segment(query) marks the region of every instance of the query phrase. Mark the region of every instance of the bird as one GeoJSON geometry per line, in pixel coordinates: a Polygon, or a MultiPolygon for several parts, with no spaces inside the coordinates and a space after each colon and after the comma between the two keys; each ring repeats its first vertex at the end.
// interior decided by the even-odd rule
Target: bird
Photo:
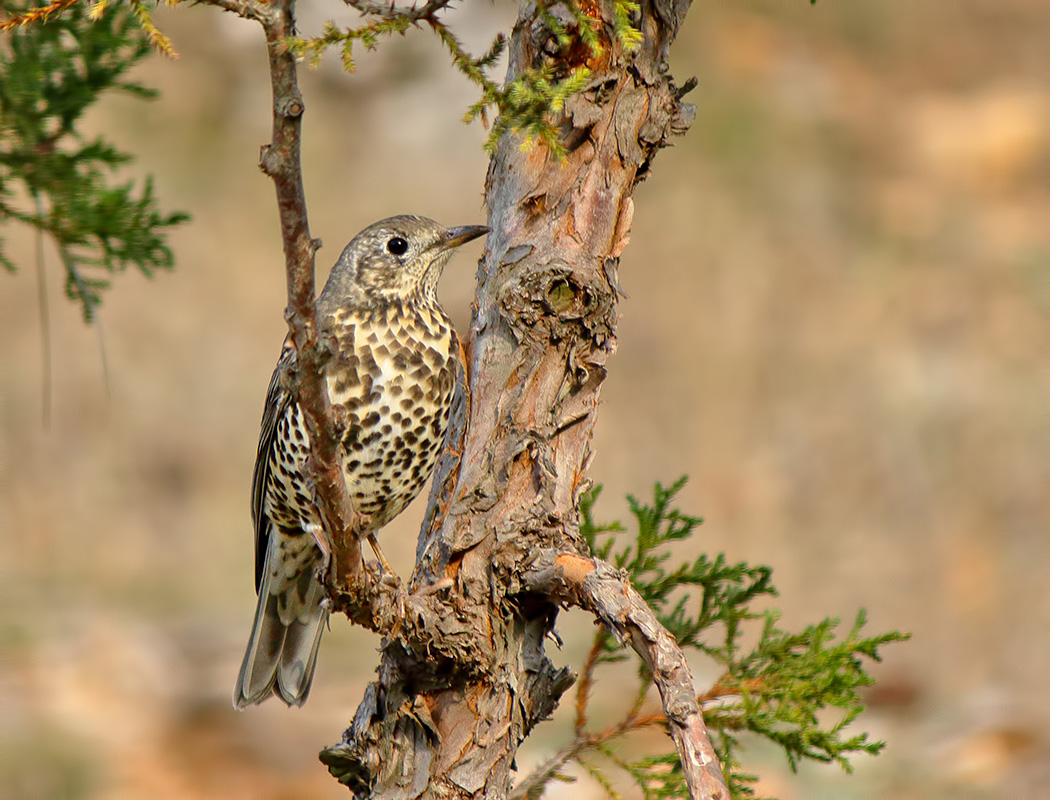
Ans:
{"type": "MultiPolygon", "coordinates": [[[[357,520],[355,533],[370,540],[384,569],[390,569],[373,535],[414,500],[429,479],[445,439],[462,351],[459,338],[435,294],[438,281],[455,248],[488,233],[488,227],[475,225],[446,228],[429,218],[404,214],[376,222],[355,235],[339,256],[316,302],[319,339],[333,343],[324,376],[341,445],[342,471],[357,520]]],[[[288,338],[268,387],[252,483],[252,516],[255,534],[255,578],[258,601],[252,629],[234,693],[234,705],[238,710],[276,696],[292,708],[308,700],[320,642],[329,614],[320,573],[326,557],[318,543],[321,526],[304,466],[309,450],[309,437],[301,409],[290,394],[286,376],[296,368],[297,354],[288,338]]]]}

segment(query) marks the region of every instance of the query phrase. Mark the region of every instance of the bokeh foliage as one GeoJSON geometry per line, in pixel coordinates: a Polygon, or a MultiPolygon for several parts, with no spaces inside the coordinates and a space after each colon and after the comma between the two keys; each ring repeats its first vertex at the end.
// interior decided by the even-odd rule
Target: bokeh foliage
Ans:
{"type": "MultiPolygon", "coordinates": [[[[151,177],[139,184],[117,178],[117,169],[133,159],[102,137],[87,140],[77,128],[85,112],[106,92],[120,91],[148,100],[157,93],[126,77],[129,70],[152,50],[156,43],[133,6],[115,5],[93,10],[84,3],[75,3],[54,14],[11,28],[0,48],[0,221],[19,221],[47,235],[55,246],[65,271],[65,291],[81,307],[86,320],[90,321],[113,275],[132,265],[149,277],[157,269],[171,269],[175,260],[166,240],[167,230],[189,218],[184,212],[164,213],[158,207],[151,177]]],[[[34,13],[28,3],[0,0],[0,7],[8,21],[34,13]]],[[[0,262],[9,271],[15,268],[0,237],[0,262]]]]}

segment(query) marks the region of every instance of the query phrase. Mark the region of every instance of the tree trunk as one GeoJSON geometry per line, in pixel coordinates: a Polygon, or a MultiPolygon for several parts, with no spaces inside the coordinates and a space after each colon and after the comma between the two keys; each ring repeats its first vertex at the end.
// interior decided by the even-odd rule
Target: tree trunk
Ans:
{"type": "MultiPolygon", "coordinates": [[[[683,657],[640,600],[613,571],[593,562],[578,534],[578,498],[589,483],[585,476],[599,393],[616,340],[618,258],[629,238],[635,185],[646,175],[657,150],[690,125],[694,112],[668,75],[667,50],[690,3],[644,0],[636,24],[644,38],[631,53],[613,36],[614,12],[611,3],[581,5],[587,13],[604,15],[603,54],[586,57],[592,74],[584,91],[570,98],[559,121],[568,156],[560,161],[541,143],[522,149],[519,137],[504,134],[491,161],[485,188],[491,232],[482,262],[471,329],[465,336],[469,401],[463,395],[437,473],[417,551],[417,565],[407,591],[379,582],[338,595],[335,607],[384,634],[381,666],[341,743],[321,753],[333,774],[357,793],[387,798],[508,796],[516,750],[537,723],[549,716],[574,678],[568,669],[556,669],[543,650],[561,603],[574,603],[590,610],[630,639],[652,668],[695,796],[728,796],[711,752],[683,657]]],[[[566,52],[551,53],[550,35],[533,0],[524,0],[512,35],[508,80],[550,58],[565,64],[566,52]]]]}

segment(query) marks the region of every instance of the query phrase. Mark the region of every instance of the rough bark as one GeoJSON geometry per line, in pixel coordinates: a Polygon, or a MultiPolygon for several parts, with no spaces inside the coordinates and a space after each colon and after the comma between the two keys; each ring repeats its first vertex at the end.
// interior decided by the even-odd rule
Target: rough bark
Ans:
{"type": "MultiPolygon", "coordinates": [[[[709,741],[684,657],[641,599],[608,566],[591,560],[577,530],[578,495],[584,490],[598,396],[615,343],[618,258],[628,239],[634,186],[646,174],[656,151],[691,123],[693,112],[667,73],[667,48],[689,3],[643,3],[639,23],[645,39],[633,54],[611,40],[600,58],[589,57],[592,76],[585,91],[571,99],[560,123],[569,154],[559,163],[541,144],[523,151],[516,136],[505,135],[492,160],[485,185],[491,232],[482,262],[471,329],[467,337],[469,404],[464,397],[435,479],[409,590],[392,589],[384,598],[368,580],[335,599],[335,607],[384,634],[381,666],[341,743],[321,753],[331,772],[357,793],[386,798],[508,796],[517,746],[552,711],[574,676],[552,664],[543,649],[561,603],[589,609],[631,643],[652,668],[693,797],[729,797],[709,741]]],[[[549,39],[532,0],[524,0],[513,34],[509,78],[550,56],[549,39]]]]}

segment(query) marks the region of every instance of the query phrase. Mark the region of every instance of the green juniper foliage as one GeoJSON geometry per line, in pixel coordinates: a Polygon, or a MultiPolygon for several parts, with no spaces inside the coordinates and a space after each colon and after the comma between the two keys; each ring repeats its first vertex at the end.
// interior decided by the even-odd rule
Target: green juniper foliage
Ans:
{"type": "MultiPolygon", "coordinates": [[[[125,91],[145,99],[156,94],[124,75],[157,44],[132,7],[116,6],[101,11],[93,21],[87,4],[76,3],[48,20],[17,27],[0,39],[0,221],[17,220],[50,236],[65,268],[67,296],[81,305],[85,319],[90,322],[112,275],[132,264],[149,277],[156,268],[172,268],[174,257],[164,238],[168,228],[189,218],[185,213],[165,214],[158,210],[151,178],[138,188],[131,182],[114,182],[113,172],[132,158],[101,138],[88,141],[76,129],[84,113],[107,90],[125,91]]],[[[0,0],[0,9],[7,18],[27,12],[32,5],[14,0],[0,0]]],[[[9,271],[15,268],[0,240],[0,261],[9,271]]]]}
{"type": "Polygon", "coordinates": [[[586,62],[599,58],[610,44],[617,43],[624,52],[631,52],[643,38],[637,27],[641,7],[633,0],[611,0],[612,22],[605,31],[598,13],[601,4],[595,0],[540,0],[535,7],[536,19],[545,26],[550,38],[539,65],[526,67],[515,79],[502,85],[488,74],[506,50],[507,38],[499,33],[487,51],[479,57],[472,56],[438,15],[449,3],[433,0],[424,6],[401,7],[347,0],[367,20],[361,26],[343,29],[333,23],[326,23],[320,36],[288,39],[287,47],[316,66],[326,50],[338,48],[345,71],[354,71],[353,47],[357,42],[372,51],[384,35],[405,34],[409,27],[425,22],[436,34],[449,52],[454,66],[480,89],[481,97],[464,113],[465,122],[480,118],[487,125],[489,109],[497,111],[484,148],[492,153],[505,132],[521,135],[523,148],[541,139],[559,159],[566,152],[551,117],[562,110],[567,99],[585,87],[593,72],[586,62]]]}
{"type": "MultiPolygon", "coordinates": [[[[864,708],[858,690],[873,683],[862,659],[880,660],[881,646],[908,638],[896,631],[870,636],[860,634],[866,620],[863,610],[845,633],[836,639],[837,619],[829,618],[795,633],[780,629],[777,610],[755,610],[754,602],[776,596],[769,567],[727,563],[723,554],[674,564],[667,545],[690,537],[702,520],[674,509],[672,501],[685,482],[684,478],[667,488],[657,484],[649,504],[628,497],[635,530],[633,541],[624,541],[620,523],[596,524],[592,511],[600,486],[581,498],[581,531],[594,554],[620,567],[683,648],[700,652],[717,664],[721,675],[700,697],[706,722],[734,798],[752,797],[755,777],[741,772],[738,755],[747,735],[762,737],[781,747],[793,771],[803,759],[835,763],[850,772],[850,757],[858,753],[877,754],[885,743],[869,740],[867,733],[846,731],[864,708]],[[753,635],[760,626],[758,642],[744,646],[743,634],[753,635]]],[[[604,629],[597,631],[589,659],[581,672],[577,705],[577,739],[559,762],[576,761],[615,796],[612,783],[601,767],[611,763],[627,773],[647,798],[684,797],[686,789],[674,750],[636,761],[619,753],[611,743],[634,730],[662,722],[662,715],[642,713],[651,678],[645,666],[640,664],[635,702],[621,722],[603,731],[590,731],[586,717],[587,694],[599,666],[627,658],[619,642],[604,629]]],[[[546,780],[562,777],[555,762],[547,768],[546,780]]]]}

